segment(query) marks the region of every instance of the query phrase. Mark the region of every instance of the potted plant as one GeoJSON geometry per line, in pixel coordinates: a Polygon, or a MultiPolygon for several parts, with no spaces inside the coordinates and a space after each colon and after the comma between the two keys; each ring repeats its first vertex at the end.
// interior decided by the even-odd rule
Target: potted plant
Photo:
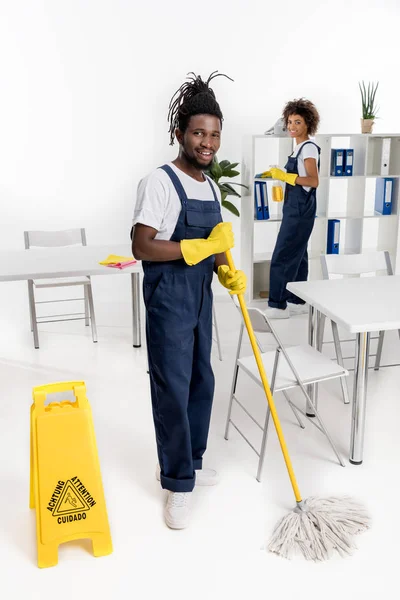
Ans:
{"type": "Polygon", "coordinates": [[[362,112],[361,127],[362,133],[372,133],[373,124],[377,114],[378,110],[375,99],[377,90],[379,83],[369,82],[367,89],[363,80],[361,85],[359,82],[360,93],[361,91],[362,107],[362,112]]]}
{"type": "Polygon", "coordinates": [[[236,185],[248,189],[248,186],[235,182],[227,183],[229,182],[220,182],[221,178],[232,178],[237,176],[241,173],[235,169],[239,163],[230,163],[227,159],[219,162],[216,156],[215,156],[211,165],[205,172],[217,185],[219,187],[221,194],[222,206],[235,215],[240,217],[240,214],[236,206],[226,199],[229,196],[242,197],[232,186],[236,185]]]}

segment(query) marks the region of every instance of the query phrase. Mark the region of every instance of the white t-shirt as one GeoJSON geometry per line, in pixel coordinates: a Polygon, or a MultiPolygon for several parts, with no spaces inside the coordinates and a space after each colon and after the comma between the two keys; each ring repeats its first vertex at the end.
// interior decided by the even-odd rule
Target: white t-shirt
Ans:
{"type": "MultiPolygon", "coordinates": [[[[318,162],[319,156],[317,147],[312,143],[308,143],[301,152],[297,162],[298,168],[298,173],[300,177],[308,177],[307,172],[304,164],[304,160],[308,158],[315,158],[318,168],[318,162]]],[[[301,147],[307,142],[312,140],[307,140],[300,144],[296,145],[291,156],[296,157],[301,147]]],[[[311,187],[302,186],[305,191],[310,191],[311,187]]]]}
{"type": "MultiPolygon", "coordinates": [[[[138,185],[136,202],[133,219],[133,227],[138,223],[155,228],[158,232],[154,239],[170,240],[177,223],[181,209],[181,201],[169,176],[163,169],[158,168],[141,180],[138,185]]],[[[215,201],[208,179],[202,182],[197,181],[177,168],[173,163],[167,163],[178,176],[189,199],[209,201],[215,201]]],[[[217,199],[221,202],[221,197],[219,189],[215,182],[210,180],[215,190],[217,199]]]]}

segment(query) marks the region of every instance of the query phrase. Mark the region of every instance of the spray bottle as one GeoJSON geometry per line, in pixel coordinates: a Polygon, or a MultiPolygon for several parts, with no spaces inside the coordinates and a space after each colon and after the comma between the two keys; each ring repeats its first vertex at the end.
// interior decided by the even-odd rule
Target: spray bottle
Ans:
{"type": "MultiPolygon", "coordinates": [[[[273,201],[278,202],[282,202],[284,197],[282,182],[278,180],[273,180],[272,185],[272,197],[273,201]]],[[[274,167],[276,168],[275,164],[274,167]]]]}

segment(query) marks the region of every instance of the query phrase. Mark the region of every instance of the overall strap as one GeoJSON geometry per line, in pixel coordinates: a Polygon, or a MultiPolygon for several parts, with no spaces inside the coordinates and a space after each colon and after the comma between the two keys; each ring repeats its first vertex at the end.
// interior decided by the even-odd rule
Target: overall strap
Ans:
{"type": "Polygon", "coordinates": [[[211,188],[212,193],[215,201],[218,202],[218,199],[215,190],[214,185],[212,183],[211,178],[210,178],[206,175],[205,174],[206,179],[208,182],[211,188]]]}
{"type": "Polygon", "coordinates": [[[165,171],[170,178],[180,199],[182,205],[186,205],[188,199],[185,191],[181,182],[179,178],[172,168],[166,164],[160,167],[160,168],[165,171]]]}
{"type": "MultiPolygon", "coordinates": [[[[167,164],[166,164],[158,168],[163,169],[167,174],[170,178],[173,184],[180,199],[182,204],[186,204],[188,198],[183,186],[179,178],[172,168],[167,164]]],[[[218,202],[218,198],[211,180],[208,176],[205,175],[206,180],[209,184],[213,195],[214,201],[218,202]]]]}
{"type": "Polygon", "coordinates": [[[297,154],[295,158],[297,159],[299,156],[305,145],[310,144],[314,145],[317,148],[318,152],[318,171],[320,167],[320,152],[321,150],[319,146],[310,140],[309,140],[302,144],[302,145],[297,154]]]}

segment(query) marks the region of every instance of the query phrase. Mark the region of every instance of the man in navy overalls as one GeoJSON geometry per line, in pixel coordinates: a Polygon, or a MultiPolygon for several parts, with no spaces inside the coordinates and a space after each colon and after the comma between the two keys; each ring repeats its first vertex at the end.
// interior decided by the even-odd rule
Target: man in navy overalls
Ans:
{"type": "Polygon", "coordinates": [[[226,263],[225,251],[233,247],[233,236],[230,223],[222,223],[218,187],[204,173],[211,163],[220,145],[222,114],[213,92],[201,78],[194,76],[189,84],[181,85],[175,105],[171,100],[170,122],[172,144],[175,136],[180,145],[179,155],[174,161],[157,169],[140,182],[134,217],[133,255],[142,261],[144,273],[143,290],[146,313],[146,331],[152,404],[159,464],[155,473],[168,493],[164,514],[167,525],[177,530],[188,525],[190,495],[195,485],[214,485],[218,479],[215,471],[202,468],[203,455],[206,449],[214,390],[214,377],[211,364],[212,326],[212,279],[215,271],[221,283],[233,293],[245,292],[246,278],[241,271],[231,272],[226,263]]]}
{"type": "Polygon", "coordinates": [[[319,121],[319,115],[314,105],[309,100],[299,99],[288,103],[282,113],[290,136],[296,139],[296,147],[285,166],[286,172],[278,168],[272,168],[261,175],[261,177],[269,177],[286,182],[282,221],[271,261],[268,309],[264,312],[268,318],[287,318],[292,314],[299,314],[306,311],[303,300],[286,290],[287,283],[294,281],[306,281],[308,277],[308,257],[307,246],[314,226],[316,214],[316,191],[319,181],[318,177],[320,148],[308,138],[315,134],[319,121]]]}

